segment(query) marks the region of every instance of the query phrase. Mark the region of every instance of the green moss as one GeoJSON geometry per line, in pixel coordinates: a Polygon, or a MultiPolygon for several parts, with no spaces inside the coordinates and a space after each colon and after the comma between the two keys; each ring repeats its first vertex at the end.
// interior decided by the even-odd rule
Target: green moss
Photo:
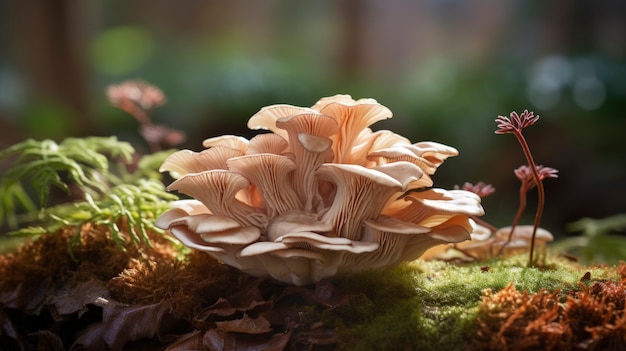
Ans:
{"type": "Polygon", "coordinates": [[[409,263],[388,271],[369,271],[340,278],[335,283],[340,287],[360,293],[349,305],[327,311],[322,318],[339,329],[341,344],[339,350],[388,350],[433,349],[460,350],[465,348],[469,340],[475,335],[478,306],[484,289],[500,290],[512,282],[519,291],[537,292],[541,289],[567,291],[580,289],[579,283],[586,272],[590,272],[593,281],[617,278],[613,269],[581,267],[556,257],[549,256],[544,267],[526,267],[526,255],[516,257],[466,264],[452,264],[439,261],[426,262],[420,261],[409,263]]]}

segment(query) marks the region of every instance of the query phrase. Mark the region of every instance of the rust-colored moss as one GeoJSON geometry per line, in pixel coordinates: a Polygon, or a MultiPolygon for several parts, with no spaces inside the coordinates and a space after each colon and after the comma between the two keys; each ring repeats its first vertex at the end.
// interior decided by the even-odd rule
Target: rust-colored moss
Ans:
{"type": "Polygon", "coordinates": [[[169,242],[155,233],[151,234],[152,246],[140,243],[131,245],[129,238],[124,242],[116,244],[112,239],[108,226],[84,225],[77,238],[74,227],[61,228],[58,232],[44,235],[34,240],[28,241],[14,253],[0,255],[0,291],[25,281],[33,281],[54,286],[60,284],[67,285],[69,281],[83,281],[95,279],[105,282],[118,275],[122,270],[128,266],[131,259],[159,262],[171,261],[176,254],[169,242]]]}
{"type": "MultiPolygon", "coordinates": [[[[580,282],[581,291],[564,294],[542,290],[535,294],[517,291],[512,284],[495,294],[489,290],[484,291],[478,320],[479,328],[471,349],[482,350],[533,350],[537,349],[548,350],[622,350],[626,344],[626,278],[620,282],[609,281],[592,283],[589,287],[580,282]]],[[[618,268],[618,273],[623,277],[626,265],[622,263],[618,268]]]]}
{"type": "Polygon", "coordinates": [[[227,296],[232,288],[238,286],[237,281],[243,274],[219,262],[207,254],[200,252],[193,252],[183,261],[162,262],[158,264],[153,261],[132,259],[128,267],[121,272],[118,277],[112,279],[107,286],[114,298],[118,301],[133,304],[142,304],[165,303],[169,308],[169,312],[177,318],[190,318],[193,314],[195,309],[212,303],[222,296],[227,296]]]}

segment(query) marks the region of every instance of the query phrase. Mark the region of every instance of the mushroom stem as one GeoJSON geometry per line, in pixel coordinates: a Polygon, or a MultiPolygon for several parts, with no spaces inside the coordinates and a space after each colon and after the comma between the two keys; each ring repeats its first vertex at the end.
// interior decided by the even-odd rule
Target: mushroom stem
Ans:
{"type": "Polygon", "coordinates": [[[291,117],[284,117],[276,121],[276,127],[283,129],[287,132],[291,150],[295,157],[295,169],[292,180],[295,189],[306,211],[319,211],[322,206],[322,199],[319,193],[315,171],[322,163],[332,161],[333,157],[331,148],[332,142],[329,137],[337,132],[337,122],[331,117],[318,114],[309,113],[296,115],[291,117]]]}

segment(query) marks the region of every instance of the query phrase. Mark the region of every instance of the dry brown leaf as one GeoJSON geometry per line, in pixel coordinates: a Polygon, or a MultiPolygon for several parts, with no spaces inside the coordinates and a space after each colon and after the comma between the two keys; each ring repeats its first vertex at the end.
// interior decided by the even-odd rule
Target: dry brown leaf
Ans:
{"type": "Polygon", "coordinates": [[[244,313],[243,317],[239,319],[216,322],[216,324],[219,330],[227,332],[232,332],[250,334],[263,334],[271,331],[272,329],[270,324],[268,320],[262,317],[252,318],[244,313]]]}
{"type": "Polygon", "coordinates": [[[88,281],[82,282],[70,289],[64,289],[56,292],[50,297],[48,299],[47,303],[52,306],[55,312],[53,315],[64,316],[77,313],[79,319],[88,309],[88,304],[97,304],[100,299],[109,300],[109,292],[101,281],[93,280],[88,281]]]}
{"type": "Polygon", "coordinates": [[[126,306],[113,303],[106,303],[103,307],[103,313],[102,322],[87,328],[79,335],[72,348],[81,346],[87,349],[104,349],[113,351],[122,350],[127,343],[145,338],[151,338],[158,334],[166,311],[166,306],[162,303],[158,303],[150,305],[132,306],[126,306]]]}
{"type": "Polygon", "coordinates": [[[183,335],[179,337],[177,341],[169,345],[164,351],[205,351],[206,349],[203,344],[203,338],[204,332],[200,330],[195,330],[191,332],[183,335]]]}
{"type": "Polygon", "coordinates": [[[280,351],[284,350],[291,337],[292,329],[291,327],[285,332],[277,333],[269,337],[262,335],[250,335],[225,332],[214,329],[206,331],[203,338],[204,346],[211,351],[240,351],[244,350],[249,351],[280,351]]]}

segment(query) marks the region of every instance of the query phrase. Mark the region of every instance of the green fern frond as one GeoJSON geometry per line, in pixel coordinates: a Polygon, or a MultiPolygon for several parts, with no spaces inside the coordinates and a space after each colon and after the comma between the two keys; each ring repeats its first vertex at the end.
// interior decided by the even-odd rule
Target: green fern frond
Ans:
{"type": "MultiPolygon", "coordinates": [[[[81,228],[88,223],[108,226],[111,231],[112,238],[122,249],[125,241],[123,237],[124,233],[120,227],[123,223],[127,228],[130,241],[135,243],[142,242],[149,245],[148,231],[162,233],[161,229],[155,227],[154,220],[169,207],[170,202],[176,200],[177,196],[167,192],[164,186],[160,181],[152,179],[142,179],[136,184],[123,184],[112,187],[109,193],[99,199],[87,196],[84,201],[55,206],[45,209],[40,215],[40,226],[34,227],[29,227],[12,232],[13,235],[24,236],[29,236],[47,233],[52,233],[63,227],[74,227],[81,228]]],[[[77,230],[76,234],[79,240],[81,230],[77,230]]]]}
{"type": "Polygon", "coordinates": [[[109,178],[113,178],[109,173],[109,158],[121,158],[125,163],[131,160],[135,150],[129,143],[120,141],[115,137],[91,137],[89,138],[69,138],[59,143],[49,140],[37,141],[30,139],[12,146],[0,152],[0,160],[8,163],[7,171],[3,173],[0,179],[0,190],[3,196],[0,206],[0,225],[6,222],[11,228],[15,228],[17,224],[17,214],[20,209],[27,212],[32,212],[35,201],[41,208],[46,206],[52,188],[58,188],[69,195],[72,184],[85,194],[107,193],[109,186],[109,178]],[[28,189],[34,190],[36,201],[31,200],[28,189]]]}

